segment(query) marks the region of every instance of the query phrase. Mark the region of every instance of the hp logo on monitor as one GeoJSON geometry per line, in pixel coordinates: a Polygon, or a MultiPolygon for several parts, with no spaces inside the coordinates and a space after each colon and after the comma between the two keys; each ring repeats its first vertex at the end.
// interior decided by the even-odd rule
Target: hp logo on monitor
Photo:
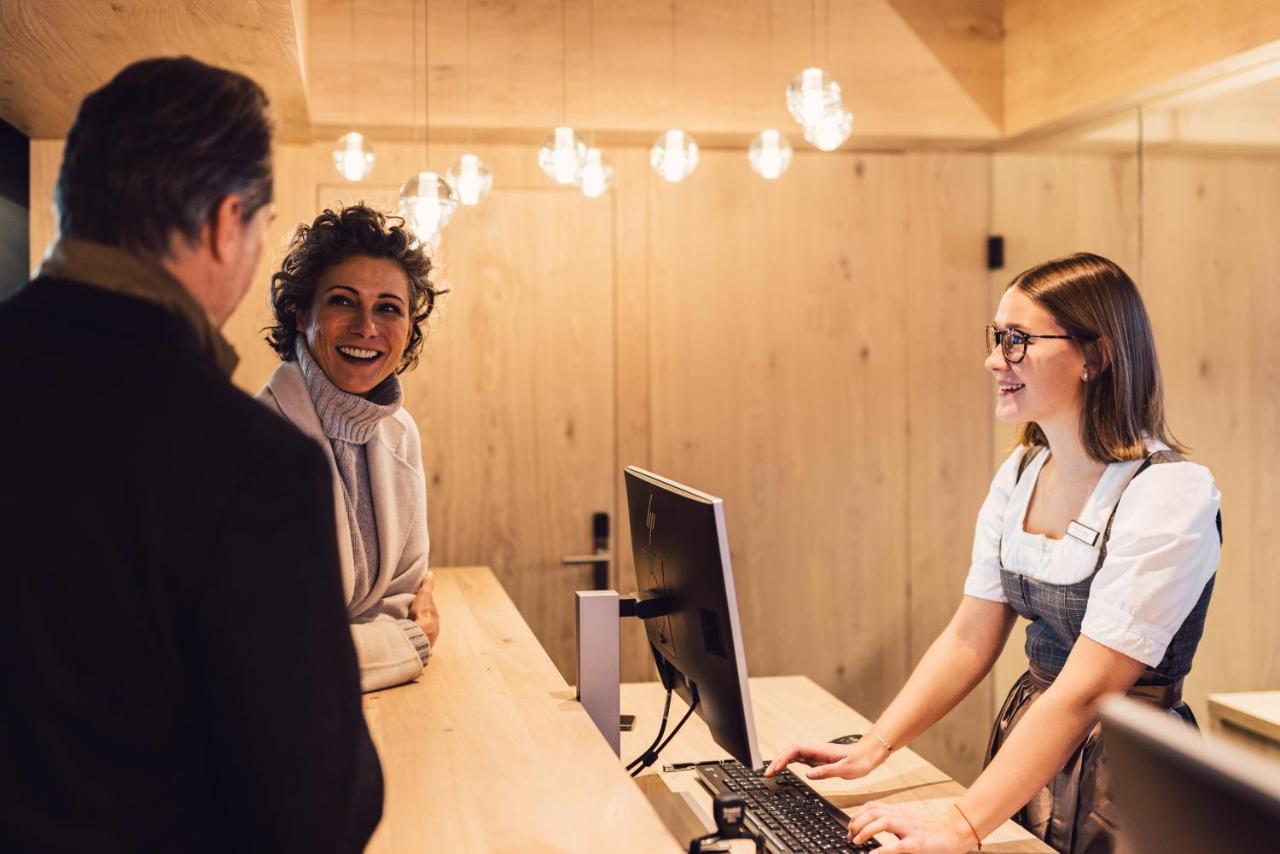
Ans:
{"type": "Polygon", "coordinates": [[[653,495],[651,494],[649,498],[648,507],[646,513],[646,520],[645,524],[648,531],[649,537],[648,545],[652,547],[652,541],[654,530],[656,526],[656,515],[652,510],[653,495]]]}

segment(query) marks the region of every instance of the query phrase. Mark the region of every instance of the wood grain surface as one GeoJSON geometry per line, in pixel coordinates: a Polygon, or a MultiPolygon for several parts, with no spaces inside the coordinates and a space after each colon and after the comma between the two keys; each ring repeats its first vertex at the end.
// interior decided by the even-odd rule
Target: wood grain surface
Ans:
{"type": "MultiPolygon", "coordinates": [[[[823,740],[866,731],[871,722],[807,678],[799,676],[754,677],[749,683],[762,756],[771,758],[793,742],[823,740]]],[[[930,813],[942,813],[965,789],[909,748],[895,751],[884,764],[860,780],[827,779],[811,782],[815,789],[847,813],[854,814],[861,805],[873,800],[892,803],[911,803],[930,813]]],[[[695,714],[664,751],[659,762],[640,777],[658,777],[665,789],[682,794],[692,803],[690,812],[710,830],[711,797],[698,783],[693,770],[663,772],[660,767],[669,763],[725,759],[729,755],[715,743],[702,719],[695,714]]],[[[624,684],[621,711],[638,715],[634,732],[623,733],[622,756],[628,760],[647,748],[660,719],[664,691],[658,683],[624,684]]],[[[983,841],[982,851],[1002,852],[1048,852],[1052,850],[1015,823],[1008,820],[983,841]]],[[[677,697],[672,704],[673,721],[680,718],[687,708],[677,697]]],[[[795,763],[790,770],[803,776],[804,766],[795,763]]]]}
{"type": "Polygon", "coordinates": [[[301,57],[299,22],[295,18],[295,10],[306,5],[288,0],[223,0],[217,4],[195,0],[141,0],[137,2],[103,2],[99,0],[8,0],[0,6],[0,116],[32,138],[62,138],[68,130],[81,100],[131,62],[150,57],[184,55],[251,76],[266,90],[282,133],[289,138],[311,138],[306,79],[301,57]]]}
{"type": "Polygon", "coordinates": [[[492,573],[485,567],[436,569],[436,594],[443,630],[423,675],[413,683],[364,695],[365,714],[381,759],[385,782],[384,816],[369,846],[369,852],[434,851],[676,851],[676,843],[601,736],[492,573]]]}

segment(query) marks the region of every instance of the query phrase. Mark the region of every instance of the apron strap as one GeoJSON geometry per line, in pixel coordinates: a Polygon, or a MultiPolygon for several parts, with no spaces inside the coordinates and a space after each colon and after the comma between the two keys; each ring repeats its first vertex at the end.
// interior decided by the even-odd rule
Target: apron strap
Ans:
{"type": "MultiPolygon", "coordinates": [[[[1171,450],[1161,450],[1148,456],[1130,479],[1129,484],[1153,464],[1183,462],[1184,458],[1176,452],[1171,450]]],[[[1107,556],[1107,545],[1116,513],[1123,496],[1122,492],[1111,512],[1104,530],[1098,560],[1094,569],[1094,575],[1100,570],[1107,556]]],[[[1220,543],[1223,543],[1221,511],[1219,509],[1215,521],[1220,543]]]]}
{"type": "Polygon", "coordinates": [[[1019,461],[1016,471],[1015,480],[1015,486],[1017,485],[1025,471],[1034,460],[1037,457],[1046,449],[1042,446],[1037,446],[1028,450],[1019,461]]]}

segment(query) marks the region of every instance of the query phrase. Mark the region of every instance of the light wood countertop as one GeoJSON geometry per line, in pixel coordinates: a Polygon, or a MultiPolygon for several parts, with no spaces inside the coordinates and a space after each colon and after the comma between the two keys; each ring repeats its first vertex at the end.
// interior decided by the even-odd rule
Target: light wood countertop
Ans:
{"type": "MultiPolygon", "coordinates": [[[[751,678],[752,701],[762,757],[772,757],[792,742],[831,738],[866,731],[871,722],[804,676],[751,678]]],[[[895,751],[885,764],[861,780],[813,780],[814,788],[848,813],[869,800],[916,803],[929,812],[943,812],[965,788],[909,749],[895,751]]],[[[664,764],[728,758],[728,754],[714,743],[704,722],[695,714],[663,753],[657,763],[642,775],[644,788],[670,825],[691,826],[700,821],[711,830],[711,796],[700,786],[693,771],[661,772],[664,764]]],[[[622,760],[630,761],[649,745],[658,727],[664,694],[659,683],[623,685],[621,713],[637,715],[634,730],[622,734],[622,760]]],[[[983,852],[1049,852],[1053,850],[1010,820],[984,840],[983,852]]],[[[672,703],[670,727],[682,716],[687,707],[677,697],[672,703]]],[[[803,766],[794,765],[791,770],[803,775],[803,766]]]]}
{"type": "Polygon", "coordinates": [[[1207,698],[1211,716],[1215,717],[1276,743],[1280,747],[1280,691],[1266,691],[1212,694],[1207,698]]]}
{"type": "MultiPolygon", "coordinates": [[[[724,758],[701,719],[695,715],[649,771],[638,780],[630,779],[498,582],[486,567],[435,569],[436,599],[441,614],[442,632],[425,672],[416,682],[364,695],[364,711],[382,762],[386,789],[383,819],[370,842],[370,852],[431,851],[678,851],[710,825],[710,799],[690,771],[657,773],[663,763],[724,758]]],[[[769,757],[793,740],[831,737],[866,730],[867,720],[804,676],[751,679],[760,748],[769,757]]],[[[847,812],[871,799],[918,802],[925,809],[942,811],[964,788],[910,750],[901,750],[869,777],[856,781],[818,781],[816,788],[847,812]]],[[[647,746],[657,728],[664,693],[657,683],[623,685],[622,712],[637,715],[635,729],[623,734],[623,760],[629,760],[647,746]]],[[[1046,852],[1050,849],[1010,822],[987,839],[983,849],[998,852],[1046,852]]],[[[671,715],[684,713],[677,699],[671,715]]]]}
{"type": "Polygon", "coordinates": [[[423,675],[413,683],[364,695],[365,714],[381,759],[386,789],[383,818],[369,845],[369,852],[580,851],[677,851],[680,847],[607,745],[498,582],[486,567],[435,569],[435,596],[441,616],[441,636],[423,675]]]}

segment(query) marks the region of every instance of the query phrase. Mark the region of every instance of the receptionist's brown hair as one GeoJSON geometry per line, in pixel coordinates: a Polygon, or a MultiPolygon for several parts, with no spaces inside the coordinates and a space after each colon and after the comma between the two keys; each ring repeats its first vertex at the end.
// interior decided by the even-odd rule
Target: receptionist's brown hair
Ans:
{"type": "MultiPolygon", "coordinates": [[[[1105,462],[1139,459],[1147,455],[1145,439],[1160,440],[1179,453],[1187,450],[1171,434],[1165,420],[1162,380],[1150,321],[1138,289],[1130,277],[1113,261],[1094,254],[1080,253],[1040,264],[1017,275],[1010,283],[1046,310],[1083,351],[1088,370],[1080,427],[1083,446],[1094,461],[1105,462]]],[[[1037,424],[1030,422],[1020,426],[1017,440],[1030,446],[1047,446],[1047,439],[1037,424]]]]}

